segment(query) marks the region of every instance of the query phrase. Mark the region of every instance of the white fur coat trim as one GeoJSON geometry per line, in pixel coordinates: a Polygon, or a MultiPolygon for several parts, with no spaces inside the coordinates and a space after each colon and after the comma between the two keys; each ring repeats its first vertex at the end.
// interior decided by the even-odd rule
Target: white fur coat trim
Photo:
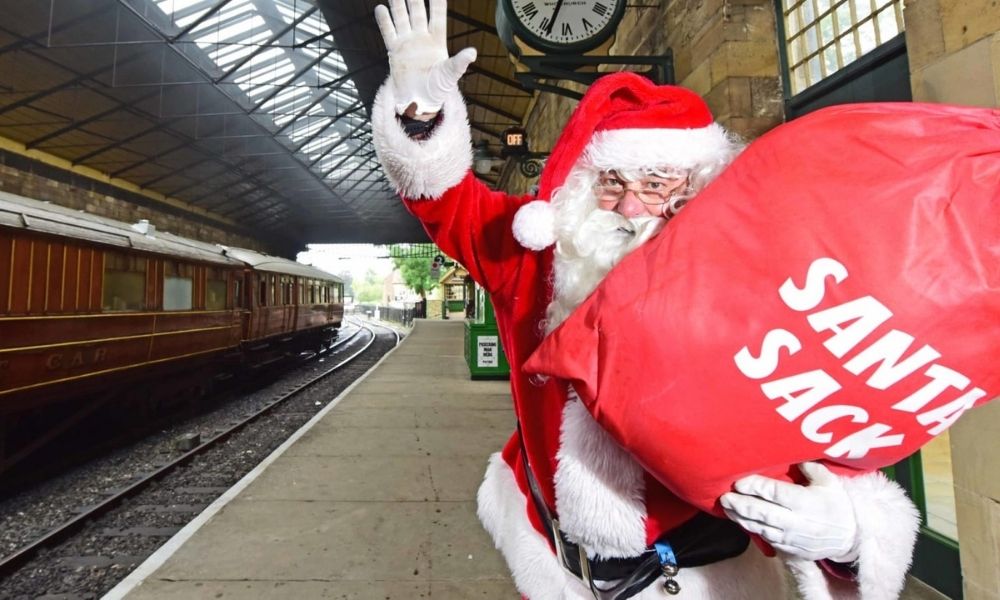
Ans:
{"type": "Polygon", "coordinates": [[[571,541],[583,544],[591,553],[603,558],[636,556],[646,549],[646,520],[644,475],[641,467],[594,419],[582,404],[575,392],[571,390],[569,400],[564,407],[555,479],[556,504],[561,526],[571,541]]]}
{"type": "Polygon", "coordinates": [[[854,508],[859,534],[858,585],[848,585],[825,576],[820,568],[815,562],[790,559],[788,563],[802,596],[811,600],[897,600],[905,583],[905,576],[909,568],[920,522],[919,512],[900,486],[878,472],[851,478],[842,478],[854,508]]]}
{"type": "Polygon", "coordinates": [[[397,118],[395,108],[396,103],[391,85],[383,84],[376,95],[372,111],[373,140],[376,153],[388,179],[400,195],[409,198],[438,198],[447,190],[461,182],[472,166],[471,132],[464,100],[458,91],[449,94],[444,103],[441,122],[437,125],[428,139],[417,142],[407,136],[397,118]]]}
{"type": "Polygon", "coordinates": [[[594,134],[583,154],[583,160],[593,167],[601,170],[620,169],[635,169],[667,166],[682,169],[691,169],[695,167],[724,162],[732,157],[732,145],[724,128],[715,122],[705,127],[694,129],[623,129],[600,131],[594,134]]]}
{"type": "MultiPolygon", "coordinates": [[[[491,456],[484,480],[478,492],[478,515],[507,562],[518,590],[530,600],[593,600],[593,594],[559,565],[546,540],[531,525],[526,512],[530,500],[521,493],[510,468],[498,453],[491,456]]],[[[682,590],[678,596],[671,596],[664,591],[660,581],[655,582],[634,598],[638,600],[772,600],[785,597],[785,581],[780,561],[767,558],[752,545],[738,557],[702,567],[682,569],[677,578],[682,590]]]]}

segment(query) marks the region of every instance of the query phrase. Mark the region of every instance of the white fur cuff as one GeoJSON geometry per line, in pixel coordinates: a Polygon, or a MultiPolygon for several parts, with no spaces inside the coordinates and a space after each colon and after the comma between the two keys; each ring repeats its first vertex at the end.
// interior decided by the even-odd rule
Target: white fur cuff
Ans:
{"type": "Polygon", "coordinates": [[[523,247],[537,251],[542,250],[555,243],[554,212],[552,205],[547,201],[536,200],[528,203],[521,207],[516,213],[513,221],[512,228],[514,237],[523,247]]]}
{"type": "Polygon", "coordinates": [[[788,558],[786,562],[796,581],[801,597],[807,600],[897,600],[905,583],[905,577],[910,565],[919,525],[919,512],[899,485],[891,481],[879,471],[852,478],[841,478],[852,503],[857,521],[859,538],[858,579],[857,585],[827,577],[815,562],[788,558]]]}
{"type": "Polygon", "coordinates": [[[400,125],[394,108],[396,103],[391,85],[383,84],[376,96],[372,111],[373,141],[378,158],[388,179],[400,195],[409,198],[438,198],[447,190],[461,182],[472,165],[471,133],[464,100],[457,90],[449,94],[444,103],[442,119],[427,140],[416,141],[408,137],[400,125]]]}
{"type": "Polygon", "coordinates": [[[920,521],[919,512],[900,486],[878,471],[867,475],[846,479],[844,484],[854,507],[858,525],[859,543],[859,574],[860,596],[863,600],[892,600],[898,598],[905,583],[905,576],[910,566],[920,521]]]}

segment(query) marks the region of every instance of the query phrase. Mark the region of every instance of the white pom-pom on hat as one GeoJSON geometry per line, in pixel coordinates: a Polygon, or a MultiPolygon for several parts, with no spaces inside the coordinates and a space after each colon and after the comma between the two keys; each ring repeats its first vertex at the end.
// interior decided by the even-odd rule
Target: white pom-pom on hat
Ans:
{"type": "Polygon", "coordinates": [[[528,203],[521,207],[515,214],[512,226],[514,237],[522,246],[531,250],[540,251],[554,244],[556,240],[554,225],[554,209],[549,201],[537,200],[528,203]]]}

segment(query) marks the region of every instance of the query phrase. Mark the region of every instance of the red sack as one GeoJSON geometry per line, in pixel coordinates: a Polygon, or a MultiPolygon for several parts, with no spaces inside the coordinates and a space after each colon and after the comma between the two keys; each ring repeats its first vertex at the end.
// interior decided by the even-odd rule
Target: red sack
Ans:
{"type": "Polygon", "coordinates": [[[796,463],[819,459],[837,472],[851,474],[892,464],[914,452],[954,422],[967,409],[995,398],[1000,386],[1000,111],[922,104],[865,104],[828,108],[779,127],[757,140],[656,238],[622,261],[583,305],[546,339],[524,368],[570,380],[594,417],[658,479],[683,499],[704,510],[717,509],[716,500],[737,479],[752,472],[799,482],[796,463]]]}

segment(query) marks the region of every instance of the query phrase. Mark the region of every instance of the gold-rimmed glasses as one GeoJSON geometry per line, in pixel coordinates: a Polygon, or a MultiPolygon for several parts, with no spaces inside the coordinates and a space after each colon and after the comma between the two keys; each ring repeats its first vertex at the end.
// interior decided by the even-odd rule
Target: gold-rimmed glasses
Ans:
{"type": "Polygon", "coordinates": [[[669,177],[650,175],[635,181],[627,181],[614,171],[602,172],[594,187],[594,191],[603,208],[612,209],[624,198],[627,192],[632,191],[642,203],[648,205],[661,205],[669,201],[672,195],[686,186],[687,180],[686,176],[669,177]]]}

